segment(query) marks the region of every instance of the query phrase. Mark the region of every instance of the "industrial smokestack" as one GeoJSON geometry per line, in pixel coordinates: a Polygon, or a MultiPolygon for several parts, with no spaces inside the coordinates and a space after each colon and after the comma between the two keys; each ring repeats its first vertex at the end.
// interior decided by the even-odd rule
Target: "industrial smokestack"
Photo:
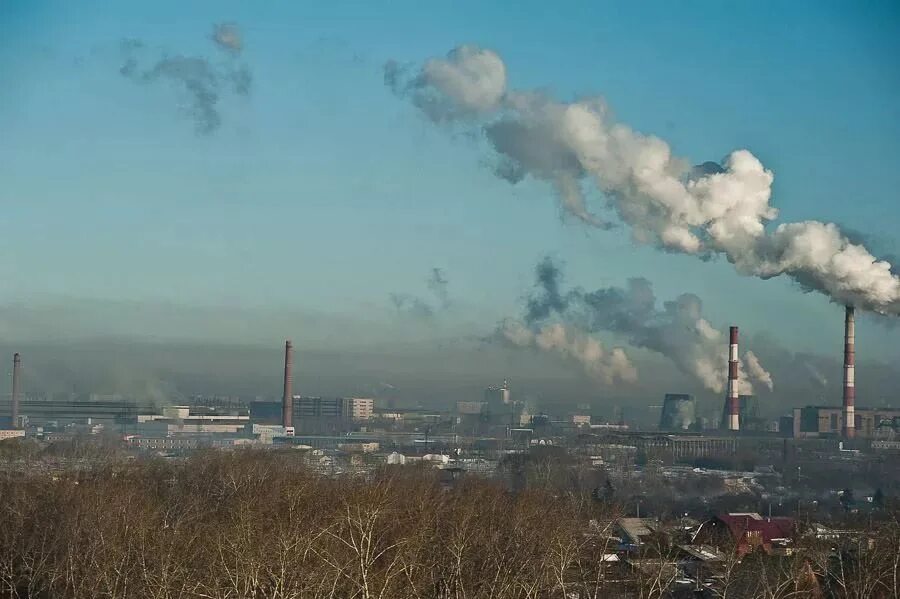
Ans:
{"type": "Polygon", "coordinates": [[[11,428],[18,428],[17,424],[19,413],[19,383],[21,364],[21,358],[19,353],[14,353],[14,359],[12,381],[11,414],[11,428]]]}
{"type": "Polygon", "coordinates": [[[730,336],[728,366],[728,377],[726,393],[725,418],[727,429],[731,431],[737,431],[740,429],[739,420],[739,391],[738,368],[738,327],[730,326],[730,336]]]}
{"type": "Polygon", "coordinates": [[[293,426],[293,412],[292,373],[293,353],[291,340],[287,340],[285,344],[284,369],[283,406],[283,420],[282,424],[286,428],[293,426]]]}
{"type": "Polygon", "coordinates": [[[845,312],[844,353],[843,386],[843,436],[848,439],[855,438],[855,326],[854,307],[847,305],[845,312]]]}

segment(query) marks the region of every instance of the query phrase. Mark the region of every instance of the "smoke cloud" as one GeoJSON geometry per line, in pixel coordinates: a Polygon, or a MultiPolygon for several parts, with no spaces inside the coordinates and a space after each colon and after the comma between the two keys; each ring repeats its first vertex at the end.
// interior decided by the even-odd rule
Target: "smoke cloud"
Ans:
{"type": "Polygon", "coordinates": [[[388,297],[398,312],[422,320],[432,320],[439,311],[447,310],[450,306],[449,282],[443,269],[433,266],[426,280],[426,285],[436,301],[427,300],[419,296],[407,293],[393,293],[388,297]]]}
{"type": "Polygon", "coordinates": [[[449,52],[446,58],[428,60],[415,75],[394,61],[389,61],[385,66],[384,76],[386,85],[399,95],[407,97],[434,122],[443,122],[472,117],[495,110],[504,96],[506,85],[506,68],[502,60],[496,53],[473,46],[463,45],[449,52]]]}
{"type": "Polygon", "coordinates": [[[609,385],[616,381],[629,382],[637,382],[637,371],[622,348],[615,348],[608,350],[596,339],[574,328],[558,323],[544,325],[535,331],[519,321],[509,319],[502,322],[496,331],[496,337],[508,345],[521,348],[532,348],[545,352],[555,353],[579,364],[588,375],[609,385]]]}
{"type": "Polygon", "coordinates": [[[231,58],[224,63],[217,66],[204,57],[177,55],[158,58],[150,67],[141,67],[145,45],[139,40],[124,40],[121,45],[124,61],[119,73],[138,84],[153,84],[159,81],[167,81],[184,95],[186,102],[182,110],[194,123],[195,132],[199,135],[208,135],[214,132],[221,126],[222,120],[218,107],[222,94],[228,92],[243,96],[249,95],[252,85],[252,73],[246,64],[237,64],[236,60],[242,50],[242,39],[238,27],[234,24],[220,24],[215,27],[211,38],[218,48],[226,51],[231,58]]]}
{"type": "Polygon", "coordinates": [[[641,134],[614,119],[602,98],[586,98],[567,104],[539,92],[508,89],[505,63],[495,52],[473,46],[460,46],[443,58],[430,59],[417,72],[390,62],[385,68],[385,83],[397,94],[407,98],[432,121],[473,123],[480,128],[493,150],[497,164],[494,173],[514,184],[529,176],[551,184],[564,210],[589,225],[609,228],[614,221],[627,225],[636,243],[649,244],[665,251],[692,254],[704,258],[723,255],[740,273],[765,279],[786,275],[806,289],[821,292],[834,301],[883,314],[900,315],[900,279],[887,261],[877,259],[864,245],[852,242],[835,224],[811,221],[770,225],[779,213],[770,203],[774,174],[746,149],[734,150],[720,163],[708,162],[693,168],[690,162],[673,154],[669,145],[658,137],[641,134]],[[616,221],[594,215],[587,207],[584,185],[595,187],[606,198],[606,209],[616,221]]]}
{"type": "Polygon", "coordinates": [[[243,49],[243,42],[241,33],[238,26],[234,23],[221,23],[214,26],[211,38],[220,48],[239,55],[243,49]]]}
{"type": "MultiPolygon", "coordinates": [[[[535,292],[527,300],[524,321],[532,327],[552,317],[558,317],[571,326],[586,332],[608,331],[624,337],[630,345],[654,351],[670,359],[678,369],[696,379],[707,389],[719,393],[724,391],[727,376],[726,367],[726,336],[702,317],[702,301],[694,294],[682,294],[674,300],[665,302],[659,308],[650,282],[643,278],[630,278],[625,288],[610,287],[589,291],[578,288],[562,291],[562,270],[549,257],[537,264],[535,292]]],[[[754,354],[744,355],[744,369],[760,382],[770,387],[772,380],[754,354]]],[[[746,392],[751,393],[753,388],[745,387],[746,392]]]]}

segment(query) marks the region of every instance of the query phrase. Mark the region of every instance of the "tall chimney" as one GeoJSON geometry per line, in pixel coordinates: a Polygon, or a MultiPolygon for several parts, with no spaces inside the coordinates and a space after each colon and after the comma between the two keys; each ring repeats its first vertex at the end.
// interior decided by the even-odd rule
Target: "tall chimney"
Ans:
{"type": "Polygon", "coordinates": [[[728,376],[726,398],[727,429],[731,431],[737,431],[740,429],[739,422],[739,392],[738,369],[738,326],[730,326],[730,333],[729,354],[728,365],[728,376]]]}
{"type": "Polygon", "coordinates": [[[293,409],[292,376],[293,350],[291,340],[285,341],[284,370],[284,378],[282,415],[282,425],[287,428],[293,426],[293,409]]]}
{"type": "Polygon", "coordinates": [[[14,353],[12,381],[11,412],[11,428],[18,428],[17,424],[19,413],[19,384],[21,364],[21,358],[19,353],[14,353]]]}
{"type": "Polygon", "coordinates": [[[847,305],[845,311],[844,352],[843,387],[843,438],[851,439],[855,437],[855,326],[854,307],[847,305]]]}

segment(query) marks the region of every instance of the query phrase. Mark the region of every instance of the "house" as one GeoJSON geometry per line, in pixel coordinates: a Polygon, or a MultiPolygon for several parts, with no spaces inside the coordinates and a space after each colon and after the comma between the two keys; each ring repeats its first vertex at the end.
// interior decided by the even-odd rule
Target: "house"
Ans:
{"type": "Polygon", "coordinates": [[[795,524],[792,518],[780,517],[766,518],[757,513],[730,513],[719,515],[702,524],[692,540],[692,544],[701,544],[719,547],[729,544],[734,546],[740,556],[756,550],[761,550],[770,555],[790,555],[793,550],[792,538],[795,531],[795,524]]]}
{"type": "Polygon", "coordinates": [[[644,518],[619,518],[616,523],[616,530],[621,539],[622,548],[637,548],[649,540],[657,529],[657,524],[655,520],[644,518]]]}

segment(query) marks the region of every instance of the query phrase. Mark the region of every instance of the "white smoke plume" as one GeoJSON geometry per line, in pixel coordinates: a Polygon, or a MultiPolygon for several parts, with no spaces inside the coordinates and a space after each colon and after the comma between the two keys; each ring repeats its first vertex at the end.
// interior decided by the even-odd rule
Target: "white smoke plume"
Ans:
{"type": "Polygon", "coordinates": [[[764,385],[771,391],[774,389],[774,383],[771,374],[763,368],[757,356],[751,351],[746,351],[743,357],[744,371],[749,378],[764,385]]]}
{"type": "Polygon", "coordinates": [[[806,289],[820,291],[837,302],[888,315],[900,315],[900,280],[887,261],[878,259],[861,244],[853,242],[834,224],[811,221],[779,224],[772,231],[767,227],[779,214],[770,203],[773,175],[749,150],[735,150],[719,164],[708,162],[692,169],[690,161],[674,156],[668,143],[657,137],[639,133],[613,119],[603,99],[589,98],[568,103],[557,101],[540,92],[508,90],[505,64],[495,52],[471,46],[461,46],[442,59],[430,59],[415,73],[389,62],[385,70],[385,82],[397,93],[408,98],[434,122],[459,121],[478,123],[497,156],[496,175],[515,183],[528,176],[549,182],[559,197],[563,209],[588,224],[607,228],[611,222],[589,211],[582,185],[590,182],[607,198],[607,209],[630,230],[635,242],[653,245],[663,250],[707,257],[722,254],[740,273],[767,279],[785,274],[806,289]]]}
{"type": "Polygon", "coordinates": [[[496,109],[504,95],[506,88],[506,68],[502,60],[496,53],[473,46],[464,45],[453,50],[443,59],[433,59],[426,62],[417,74],[410,76],[406,69],[392,61],[385,65],[385,83],[397,93],[409,96],[414,104],[436,123],[470,117],[496,109]]]}
{"type": "Polygon", "coordinates": [[[520,321],[508,319],[499,324],[496,335],[499,339],[515,347],[532,348],[545,352],[552,352],[579,363],[588,375],[609,385],[617,381],[632,383],[637,381],[637,371],[622,348],[615,348],[608,350],[596,339],[574,328],[558,323],[548,324],[533,330],[520,321]]]}
{"type": "MultiPolygon", "coordinates": [[[[642,278],[631,278],[625,288],[611,287],[588,291],[578,288],[563,291],[561,270],[550,258],[546,258],[536,266],[536,292],[528,299],[524,319],[532,327],[540,324],[552,317],[560,318],[569,325],[586,332],[607,331],[623,336],[632,346],[648,349],[667,357],[683,372],[693,377],[706,388],[717,393],[724,392],[727,379],[727,337],[702,316],[702,301],[694,294],[683,294],[659,307],[650,282],[642,278]]],[[[756,374],[766,373],[756,358],[751,354],[756,374]]],[[[744,386],[743,392],[752,393],[752,386],[744,386]]],[[[761,382],[768,384],[763,378],[757,378],[761,382]]]]}

